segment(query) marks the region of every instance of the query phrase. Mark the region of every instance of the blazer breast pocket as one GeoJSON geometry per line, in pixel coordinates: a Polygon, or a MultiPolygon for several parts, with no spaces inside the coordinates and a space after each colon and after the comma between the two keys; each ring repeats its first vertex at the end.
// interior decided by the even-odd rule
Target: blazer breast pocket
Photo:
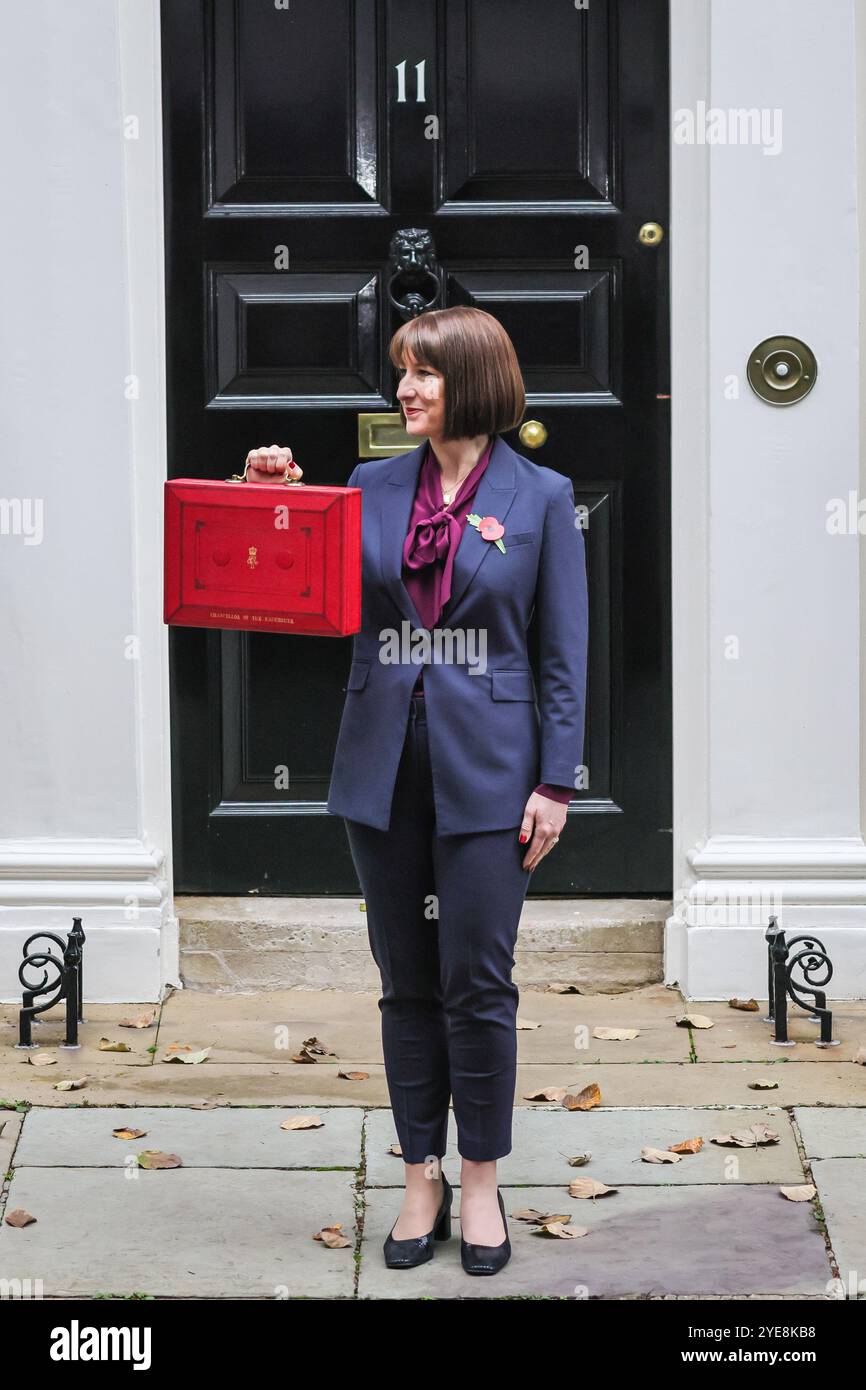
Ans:
{"type": "Polygon", "coordinates": [[[346,689],[348,691],[358,691],[364,688],[368,677],[370,666],[369,660],[363,659],[357,659],[352,662],[346,689]]]}
{"type": "Polygon", "coordinates": [[[508,548],[530,543],[535,540],[538,533],[534,531],[515,533],[511,535],[506,534],[503,540],[507,552],[508,548]]]}

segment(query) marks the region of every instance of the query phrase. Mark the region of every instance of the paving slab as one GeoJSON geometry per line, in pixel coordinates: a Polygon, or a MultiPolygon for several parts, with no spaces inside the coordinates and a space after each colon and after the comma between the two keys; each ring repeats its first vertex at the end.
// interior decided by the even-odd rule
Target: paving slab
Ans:
{"type": "MultiPolygon", "coordinates": [[[[63,1036],[61,1010],[53,1010],[35,1033],[43,1051],[57,1057],[57,1067],[114,1069],[121,1060],[125,1066],[159,1066],[171,1042],[181,1042],[193,1048],[211,1047],[211,1063],[284,1065],[310,1035],[318,1037],[334,1054],[334,1061],[360,1066],[382,1065],[381,1024],[377,993],[290,990],[240,995],[174,990],[161,1006],[88,1004],[87,1022],[80,1027],[81,1049],[68,1053],[58,1046],[63,1036]],[[157,1011],[158,1026],[144,1030],[120,1028],[119,1020],[153,1009],[157,1011]],[[131,1054],[99,1051],[98,1042],[103,1035],[131,1046],[131,1054]]],[[[866,1014],[856,1002],[839,1005],[836,1034],[843,1039],[840,1048],[819,1048],[814,1041],[816,1029],[801,1015],[792,1016],[792,1037],[799,1039],[790,1050],[773,1045],[771,1028],[760,1015],[735,1011],[719,1003],[685,1005],[678,991],[657,984],[614,995],[590,995],[521,990],[518,1015],[521,1022],[541,1025],[518,1031],[518,1054],[521,1065],[688,1061],[693,1042],[699,1061],[742,1062],[819,1061],[829,1066],[851,1061],[858,1047],[866,1041],[866,1014]],[[676,1027],[675,1017],[690,1008],[717,1020],[710,1031],[676,1027]],[[639,1038],[620,1042],[594,1039],[595,1027],[638,1027],[639,1038]]],[[[0,1053],[5,1065],[17,1065],[22,1075],[30,1068],[29,1053],[16,1051],[17,1015],[12,1007],[4,1006],[0,1028],[0,1053]]],[[[860,1071],[866,1096],[866,1069],[860,1071]]]]}
{"type": "MultiPolygon", "coordinates": [[[[512,1152],[498,1161],[498,1173],[501,1184],[527,1184],[548,1187],[559,1182],[563,1193],[574,1177],[593,1176],[609,1185],[676,1186],[703,1184],[799,1184],[805,1177],[789,1115],[760,1106],[752,1109],[600,1109],[580,1113],[546,1107],[532,1111],[514,1111],[512,1152]],[[712,1144],[709,1137],[763,1122],[779,1134],[779,1143],[755,1148],[742,1148],[712,1144]],[[644,1146],[662,1149],[698,1134],[705,1139],[701,1151],[668,1165],[643,1162],[639,1153],[644,1146]],[[589,1165],[571,1168],[567,1158],[588,1151],[593,1155],[589,1165]]],[[[403,1184],[403,1162],[387,1151],[397,1138],[392,1111],[369,1112],[365,1125],[365,1186],[379,1187],[403,1184]]],[[[444,1169],[453,1186],[459,1184],[460,1166],[454,1117],[451,1111],[444,1169]]]]}
{"type": "Polygon", "coordinates": [[[517,1021],[539,1023],[536,1029],[521,1028],[518,1032],[518,1057],[522,1064],[575,1061],[583,1063],[689,1061],[691,1047],[688,1029],[676,1027],[675,1019],[685,1006],[679,993],[660,985],[652,985],[615,995],[587,995],[521,991],[517,1021]],[[593,1030],[603,1028],[637,1028],[640,1032],[636,1039],[616,1041],[593,1038],[593,1030]]]}
{"type": "MultiPolygon", "coordinates": [[[[207,995],[192,991],[175,991],[163,1006],[159,1040],[161,1047],[178,1038],[196,1047],[213,1046],[212,1060],[222,1063],[250,1061],[283,1062],[287,1045],[297,1052],[306,1038],[315,1034],[342,1059],[358,1064],[383,1062],[379,993],[333,994],[295,990],[252,995],[207,995]]],[[[536,1028],[520,1028],[517,1036],[521,1063],[573,1060],[602,1061],[687,1060],[691,1051],[688,1030],[674,1026],[675,1015],[684,1008],[679,992],[655,985],[616,995],[585,995],[521,990],[517,1019],[540,1025],[536,1028]],[[591,1038],[596,1026],[639,1028],[639,1038],[618,1043],[591,1038]]]]}
{"type": "Polygon", "coordinates": [[[794,1117],[801,1134],[805,1151],[810,1158],[866,1158],[866,1107],[834,1108],[825,1106],[808,1109],[797,1107],[794,1111],[794,1117]]]}
{"type": "Polygon", "coordinates": [[[164,1298],[298,1298],[337,1299],[353,1297],[355,1229],[354,1178],[350,1174],[209,1169],[121,1172],[109,1177],[104,1168],[69,1169],[26,1167],[16,1171],[8,1202],[29,1210],[38,1220],[23,1229],[0,1225],[0,1279],[42,1279],[45,1298],[91,1298],[98,1293],[129,1294],[143,1291],[164,1298]],[[332,1250],[312,1238],[321,1227],[339,1222],[351,1243],[347,1248],[332,1250]]]}
{"type": "Polygon", "coordinates": [[[162,1007],[159,1041],[162,1049],[175,1040],[188,1043],[195,1048],[209,1046],[213,1048],[210,1060],[218,1064],[252,1062],[283,1064],[300,1051],[304,1041],[314,1035],[336,1054],[335,1061],[350,1061],[355,1065],[383,1061],[378,994],[291,990],[239,995],[223,995],[184,990],[173,992],[162,1007]]]}
{"type": "MultiPolygon", "coordinates": [[[[41,1106],[144,1104],[193,1104],[211,1101],[224,1105],[283,1104],[389,1106],[390,1101],[383,1064],[362,1064],[369,1078],[359,1082],[339,1078],[338,1071],[355,1069],[355,1064],[220,1064],[210,1061],[198,1066],[156,1064],[153,1068],[115,1066],[90,1068],[68,1063],[45,1069],[8,1067],[0,1054],[0,1098],[28,1102],[41,1106]],[[73,1092],[55,1092],[53,1081],[88,1076],[86,1088],[73,1092]]],[[[749,1090],[749,1081],[768,1076],[779,1081],[778,1089],[763,1094],[786,1106],[866,1104],[864,1068],[842,1061],[818,1068],[807,1062],[788,1061],[772,1063],[608,1063],[519,1065],[514,1105],[533,1108],[527,1096],[552,1085],[576,1091],[593,1082],[599,1085],[605,1106],[685,1106],[753,1104],[761,1093],[749,1090]]]]}
{"type": "Polygon", "coordinates": [[[337,1074],[346,1064],[291,1065],[272,1067],[261,1064],[220,1065],[207,1062],[196,1066],[158,1064],[152,1068],[87,1069],[76,1066],[49,1068],[50,1076],[30,1075],[31,1069],[24,1071],[0,1066],[0,1097],[45,1106],[144,1104],[171,1104],[190,1105],[208,1102],[246,1106],[253,1104],[280,1105],[326,1104],[336,1106],[389,1105],[389,1096],[383,1067],[366,1066],[370,1078],[361,1082],[342,1079],[337,1074]],[[85,1088],[72,1092],[56,1092],[51,1083],[57,1079],[88,1077],[85,1088]]]}
{"type": "Polygon", "coordinates": [[[355,1108],[224,1108],[200,1111],[177,1107],[137,1108],[33,1109],[27,1115],[15,1155],[15,1167],[112,1167],[123,1165],[128,1156],[149,1148],[179,1154],[185,1168],[264,1168],[283,1169],[340,1167],[354,1171],[361,1161],[363,1111],[355,1108]],[[284,1120],[317,1113],[323,1122],[321,1128],[289,1131],[279,1128],[284,1120]],[[130,1141],[113,1138],[112,1130],[128,1126],[147,1131],[143,1138],[130,1141]]]}
{"type": "Polygon", "coordinates": [[[810,1165],[828,1230],[829,1239],[838,1267],[838,1275],[848,1298],[866,1300],[866,1204],[863,1199],[866,1188],[866,1158],[827,1158],[813,1160],[810,1165]]]}
{"type": "MultiPolygon", "coordinates": [[[[810,1205],[787,1202],[775,1188],[741,1183],[725,1187],[632,1187],[593,1202],[563,1197],[562,1187],[501,1187],[513,1253],[507,1266],[493,1277],[467,1275],[461,1268],[459,1223],[453,1222],[451,1240],[437,1243],[433,1260],[411,1270],[389,1270],[384,1264],[381,1246],[399,1211],[399,1194],[379,1189],[366,1191],[359,1296],[363,1298],[492,1298],[522,1296],[587,1299],[706,1295],[825,1299],[832,1273],[823,1237],[810,1205]],[[558,1240],[533,1234],[531,1225],[510,1218],[525,1208],[569,1213],[572,1225],[589,1229],[585,1238],[558,1240]]],[[[459,1216],[459,1196],[456,1192],[453,1212],[459,1216]]]]}
{"type": "Polygon", "coordinates": [[[765,1021],[768,1005],[766,999],[759,999],[760,1012],[749,1012],[733,1009],[725,1002],[688,1003],[683,1011],[701,1014],[715,1021],[712,1029],[690,1029],[699,1061],[740,1060],[779,1060],[782,1056],[830,1065],[842,1059],[850,1062],[859,1047],[866,1045],[866,1005],[857,1001],[839,1001],[833,1005],[833,1037],[840,1040],[839,1047],[822,1047],[817,1045],[821,1025],[809,1022],[807,1015],[794,1006],[789,1008],[788,1036],[794,1047],[781,1047],[773,1042],[774,1025],[765,1021]]]}
{"type": "Polygon", "coordinates": [[[30,1069],[32,1056],[49,1054],[57,1059],[57,1065],[47,1069],[55,1072],[69,1060],[73,1066],[113,1067],[121,1056],[126,1066],[147,1067],[153,1066],[153,1054],[147,1051],[157,1041],[157,1026],[139,1029],[118,1026],[121,1019],[138,1017],[155,1011],[157,1021],[161,1005],[136,1003],[118,1004],[88,1003],[85,1007],[85,1022],[79,1024],[78,1032],[80,1047],[70,1050],[61,1047],[65,1036],[64,1007],[56,1006],[33,1024],[32,1037],[36,1047],[31,1050],[17,1048],[19,1030],[18,1007],[6,1004],[0,1007],[0,1054],[8,1066],[14,1064],[30,1069]],[[98,1042],[102,1037],[127,1044],[131,1050],[127,1053],[100,1051],[98,1042]]]}

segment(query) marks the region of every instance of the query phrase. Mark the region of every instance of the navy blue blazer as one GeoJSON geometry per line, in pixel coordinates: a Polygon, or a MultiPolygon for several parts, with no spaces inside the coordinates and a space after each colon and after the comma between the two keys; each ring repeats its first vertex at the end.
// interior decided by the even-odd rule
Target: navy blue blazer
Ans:
{"type": "Polygon", "coordinates": [[[407,454],[358,464],[347,483],[362,488],[362,627],[353,638],[353,652],[327,805],[330,812],[382,830],[389,829],[392,799],[419,664],[423,661],[428,733],[438,835],[519,827],[529,794],[539,782],[573,786],[583,757],[587,651],[588,607],[583,531],[577,524],[571,480],[518,454],[498,435],[471,509],[480,516],[494,515],[505,527],[503,552],[468,523],[455,554],[450,599],[431,634],[424,627],[402,579],[402,553],[427,440],[407,454]],[[534,608],[538,608],[539,664],[537,691],[528,657],[526,633],[534,608]]]}

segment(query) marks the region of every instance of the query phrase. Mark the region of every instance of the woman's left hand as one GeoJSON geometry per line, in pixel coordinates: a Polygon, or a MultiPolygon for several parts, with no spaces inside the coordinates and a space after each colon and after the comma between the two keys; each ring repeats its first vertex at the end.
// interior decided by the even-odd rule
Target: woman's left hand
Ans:
{"type": "Polygon", "coordinates": [[[567,816],[567,806],[533,791],[527,802],[519,834],[521,843],[529,842],[529,846],[523,862],[523,868],[528,871],[532,871],[556,843],[565,824],[567,816]]]}

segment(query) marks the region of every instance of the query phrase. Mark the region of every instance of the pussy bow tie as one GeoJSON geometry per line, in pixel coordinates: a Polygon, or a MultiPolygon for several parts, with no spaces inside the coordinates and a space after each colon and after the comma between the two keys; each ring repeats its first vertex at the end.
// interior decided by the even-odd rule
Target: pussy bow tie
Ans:
{"type": "Polygon", "coordinates": [[[413,569],[419,569],[436,561],[447,559],[453,542],[458,541],[460,536],[460,525],[455,515],[442,506],[429,516],[416,522],[407,539],[404,550],[404,559],[407,566],[413,569]]]}

